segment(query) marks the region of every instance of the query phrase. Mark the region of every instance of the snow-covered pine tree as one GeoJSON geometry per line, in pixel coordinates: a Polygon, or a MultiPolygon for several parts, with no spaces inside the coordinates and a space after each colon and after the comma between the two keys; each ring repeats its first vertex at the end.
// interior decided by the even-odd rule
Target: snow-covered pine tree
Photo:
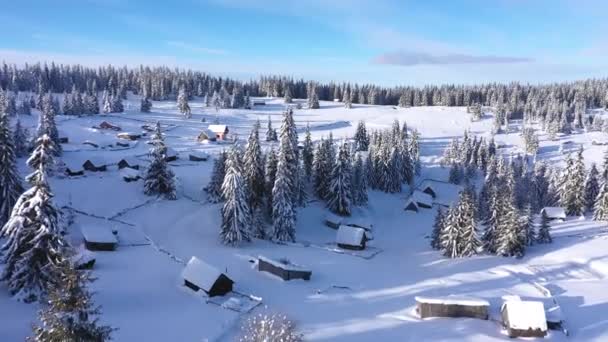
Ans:
{"type": "Polygon", "coordinates": [[[462,181],[463,177],[464,177],[462,168],[459,162],[452,162],[451,167],[449,173],[449,177],[448,181],[453,184],[460,184],[462,181]]]}
{"type": "Polygon", "coordinates": [[[31,108],[30,104],[28,100],[25,100],[21,101],[19,106],[18,109],[18,114],[23,115],[31,115],[31,108]]]}
{"type": "Polygon", "coordinates": [[[20,158],[26,156],[28,152],[28,139],[29,141],[27,129],[23,128],[21,124],[20,120],[17,120],[13,134],[14,149],[16,157],[20,158]]]}
{"type": "Polygon", "coordinates": [[[295,241],[296,212],[295,212],[293,192],[292,175],[289,174],[290,170],[290,159],[285,155],[289,152],[285,149],[279,149],[276,178],[272,192],[272,209],[273,226],[272,239],[279,241],[295,241]]]}
{"type": "Polygon", "coordinates": [[[212,203],[218,203],[223,200],[221,188],[224,180],[225,174],[225,163],[227,155],[225,151],[221,151],[218,155],[214,162],[214,163],[210,180],[208,184],[204,189],[208,195],[208,200],[212,203]]]}
{"type": "Polygon", "coordinates": [[[312,170],[314,155],[314,146],[312,140],[309,123],[308,125],[307,123],[305,131],[305,137],[303,145],[302,154],[302,159],[304,174],[307,180],[310,180],[312,176],[312,170]]]}
{"type": "Polygon", "coordinates": [[[111,97],[112,102],[111,109],[112,107],[112,112],[116,113],[120,113],[124,112],[124,107],[122,101],[122,96],[121,98],[120,94],[116,94],[111,97]]]}
{"type": "Polygon", "coordinates": [[[335,162],[332,171],[327,194],[327,204],[329,209],[333,212],[343,216],[347,216],[351,214],[352,197],[351,182],[352,175],[351,164],[348,145],[344,141],[339,148],[338,157],[335,162]]]}
{"type": "Polygon", "coordinates": [[[260,145],[259,136],[259,130],[260,124],[258,120],[254,125],[248,139],[248,142],[244,153],[242,174],[248,189],[248,204],[253,209],[258,208],[262,206],[265,192],[264,162],[260,145]]]}
{"type": "Polygon", "coordinates": [[[608,221],[608,182],[603,181],[600,191],[595,202],[593,219],[599,221],[608,221]]]}
{"type": "MultiPolygon", "coordinates": [[[[53,144],[51,140],[48,135],[44,134],[36,140],[35,144],[35,148],[30,156],[27,161],[27,165],[34,170],[38,170],[42,166],[46,174],[50,173],[54,166],[53,148],[53,144]]],[[[31,177],[39,176],[41,173],[34,172],[26,177],[26,180],[31,184],[35,183],[36,179],[31,177]]]]}
{"type": "Polygon", "coordinates": [[[318,95],[316,91],[317,90],[313,91],[312,97],[310,105],[310,109],[319,109],[320,107],[318,95]]]}
{"type": "Polygon", "coordinates": [[[358,123],[355,135],[354,134],[355,146],[357,151],[367,151],[369,146],[369,137],[368,137],[366,128],[365,121],[361,120],[358,123]]]}
{"type": "Polygon", "coordinates": [[[267,142],[276,141],[278,140],[277,134],[276,130],[272,127],[272,123],[270,117],[269,115],[267,123],[266,140],[267,142]]]}
{"type": "Polygon", "coordinates": [[[529,203],[524,210],[524,214],[522,218],[522,222],[524,225],[526,233],[526,243],[528,246],[533,245],[536,241],[536,227],[535,216],[532,211],[532,207],[529,203]]]}
{"type": "MultiPolygon", "coordinates": [[[[17,169],[15,147],[13,143],[13,136],[10,131],[8,114],[4,113],[0,104],[0,227],[4,226],[10,216],[12,209],[18,198],[23,191],[23,189],[17,169]]],[[[2,236],[0,229],[0,237],[2,236]]]]}
{"type": "Polygon", "coordinates": [[[238,147],[233,146],[226,161],[226,172],[222,186],[222,196],[225,201],[222,210],[222,222],[220,234],[221,241],[226,245],[235,246],[244,241],[251,241],[253,224],[252,211],[248,203],[247,196],[247,185],[242,174],[238,147]]]}
{"type": "Polygon", "coordinates": [[[176,194],[175,177],[166,160],[167,151],[159,122],[157,122],[154,134],[152,136],[152,147],[150,150],[149,154],[152,160],[146,172],[144,179],[144,193],[147,195],[155,195],[162,196],[170,200],[176,200],[176,194]]]}
{"type": "Polygon", "coordinates": [[[152,103],[148,97],[142,97],[140,105],[140,112],[147,113],[149,113],[150,112],[152,107],[152,103]]]}
{"type": "Polygon", "coordinates": [[[284,103],[289,104],[291,104],[293,102],[290,86],[286,87],[284,94],[284,103]]]}
{"type": "Polygon", "coordinates": [[[92,295],[88,288],[88,284],[94,280],[87,271],[76,270],[69,262],[63,262],[60,268],[56,283],[52,284],[48,292],[47,306],[39,311],[39,324],[33,327],[33,336],[28,341],[38,342],[61,341],[91,341],[102,342],[111,340],[111,334],[115,329],[109,326],[99,325],[99,318],[102,308],[93,304],[92,295]]]}
{"type": "Polygon", "coordinates": [[[459,249],[458,253],[460,257],[468,257],[477,254],[482,244],[478,236],[477,227],[477,219],[476,206],[474,196],[474,191],[470,189],[465,189],[461,194],[459,201],[459,208],[457,211],[459,214],[458,218],[459,223],[459,227],[458,231],[460,235],[458,239],[459,244],[458,249],[459,249]]]}
{"type": "Polygon", "coordinates": [[[587,176],[585,183],[584,191],[585,197],[585,211],[588,212],[592,211],[594,209],[595,203],[600,191],[599,172],[597,168],[595,163],[593,163],[587,176]]]}
{"type": "Polygon", "coordinates": [[[22,194],[15,205],[8,221],[3,228],[2,235],[6,237],[5,243],[0,249],[3,255],[4,268],[0,280],[5,281],[11,294],[26,302],[36,301],[43,297],[51,284],[57,280],[58,267],[63,261],[63,255],[66,244],[60,234],[58,211],[51,200],[53,196],[48,185],[44,164],[39,164],[39,168],[33,172],[37,174],[30,177],[33,181],[33,186],[22,194]]]}
{"type": "Polygon", "coordinates": [[[322,138],[320,142],[317,145],[313,155],[313,162],[312,169],[314,193],[318,197],[322,199],[326,197],[331,170],[332,161],[329,160],[328,151],[328,145],[326,140],[322,138]]]}
{"type": "Polygon", "coordinates": [[[177,105],[178,109],[184,118],[188,119],[191,118],[191,111],[190,107],[188,103],[188,95],[187,95],[185,87],[182,85],[179,90],[179,93],[177,99],[177,105]]]}
{"type": "Polygon", "coordinates": [[[552,238],[550,232],[551,228],[550,225],[549,220],[546,214],[543,212],[541,216],[541,221],[536,239],[536,243],[543,244],[550,243],[552,242],[552,238]]]}
{"type": "Polygon", "coordinates": [[[363,159],[360,153],[357,153],[354,160],[352,171],[352,181],[351,183],[353,204],[357,206],[362,206],[367,205],[368,201],[367,186],[367,181],[366,168],[364,164],[363,159]]]}
{"type": "Polygon", "coordinates": [[[102,97],[102,109],[103,113],[111,113],[112,111],[112,102],[111,95],[109,95],[107,90],[104,90],[102,97]]]}
{"type": "Polygon", "coordinates": [[[498,195],[498,215],[496,219],[495,237],[496,245],[495,251],[497,255],[505,256],[524,256],[526,245],[526,230],[520,219],[518,211],[515,204],[513,172],[512,168],[508,167],[503,177],[503,184],[498,195]]]}
{"type": "Polygon", "coordinates": [[[586,172],[581,148],[577,154],[575,161],[569,155],[566,161],[567,165],[563,175],[562,186],[560,189],[560,201],[565,210],[567,215],[578,216],[582,215],[584,212],[586,203],[585,198],[585,178],[586,172]]]}
{"type": "Polygon", "coordinates": [[[266,157],[265,172],[265,191],[268,197],[267,201],[268,207],[267,213],[269,217],[272,217],[272,209],[273,203],[272,194],[274,186],[276,180],[277,168],[277,162],[278,164],[277,156],[275,151],[272,147],[268,152],[266,157]]]}
{"type": "Polygon", "coordinates": [[[52,95],[49,93],[44,96],[42,102],[42,111],[39,118],[39,123],[38,128],[37,137],[41,137],[46,134],[51,139],[53,155],[57,156],[62,155],[62,149],[61,145],[59,141],[59,134],[56,126],[55,119],[56,112],[55,110],[55,106],[53,103],[52,95]]]}
{"type": "MultiPolygon", "coordinates": [[[[416,175],[420,175],[421,170],[420,155],[419,139],[420,135],[418,131],[414,128],[411,135],[411,139],[408,146],[409,148],[410,159],[412,163],[415,176],[416,175]]],[[[406,135],[408,133],[403,133],[406,135]]],[[[405,128],[405,122],[404,125],[405,128]]]]}
{"type": "Polygon", "coordinates": [[[441,235],[444,228],[445,214],[444,210],[440,207],[439,207],[436,214],[432,232],[431,237],[431,241],[430,243],[432,248],[436,250],[441,250],[441,235]]]}

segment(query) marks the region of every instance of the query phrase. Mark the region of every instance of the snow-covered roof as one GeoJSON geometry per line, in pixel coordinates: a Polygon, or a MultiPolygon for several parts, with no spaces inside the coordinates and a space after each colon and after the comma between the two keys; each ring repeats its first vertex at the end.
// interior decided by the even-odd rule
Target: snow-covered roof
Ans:
{"type": "Polygon", "coordinates": [[[543,302],[537,301],[525,301],[509,300],[504,303],[502,310],[506,310],[507,315],[510,328],[521,330],[526,330],[530,329],[534,330],[539,329],[542,331],[547,331],[547,324],[543,302]]]}
{"type": "Polygon", "coordinates": [[[208,128],[211,131],[215,133],[225,133],[227,129],[227,125],[223,125],[215,124],[213,125],[209,125],[208,128]]]}
{"type": "Polygon", "coordinates": [[[222,274],[220,271],[204,262],[193,255],[183,270],[181,274],[182,278],[197,286],[205,291],[209,292],[217,280],[222,274]]]}
{"type": "Polygon", "coordinates": [[[172,148],[170,147],[168,148],[167,149],[166,156],[169,157],[171,157],[178,156],[178,152],[172,148]]]}
{"type": "Polygon", "coordinates": [[[411,195],[412,200],[416,202],[417,203],[424,204],[430,206],[432,206],[434,200],[432,196],[419,190],[415,190],[411,195]]]}
{"type": "Polygon", "coordinates": [[[564,219],[566,218],[566,214],[564,209],[560,207],[546,207],[541,210],[541,214],[545,213],[547,217],[551,219],[564,219]]]}
{"type": "Polygon", "coordinates": [[[193,151],[188,154],[202,159],[207,159],[209,158],[209,154],[205,152],[197,151],[193,151]]]}
{"type": "Polygon", "coordinates": [[[102,226],[90,226],[82,226],[81,229],[82,234],[86,241],[96,243],[117,243],[117,238],[112,232],[112,231],[102,226]]]}
{"type": "Polygon", "coordinates": [[[459,194],[463,189],[463,187],[458,185],[440,181],[429,179],[425,179],[420,185],[417,189],[423,190],[430,186],[436,194],[435,198],[433,199],[433,203],[441,205],[448,206],[457,201],[459,194]]]}
{"type": "Polygon", "coordinates": [[[78,161],[71,159],[67,159],[69,160],[63,160],[63,162],[65,165],[70,171],[75,172],[84,170],[83,167],[83,163],[82,161],[78,161]]]}
{"type": "Polygon", "coordinates": [[[325,221],[337,224],[341,224],[342,223],[344,219],[341,217],[332,213],[327,213],[324,218],[325,221]]]}
{"type": "Polygon", "coordinates": [[[457,296],[435,297],[428,297],[416,296],[415,298],[416,302],[420,303],[435,304],[453,305],[474,306],[489,306],[489,301],[479,298],[464,296],[457,296]]]}
{"type": "Polygon", "coordinates": [[[294,264],[290,262],[289,263],[285,263],[262,256],[258,256],[258,259],[263,261],[276,267],[281,268],[286,270],[299,271],[308,271],[308,269],[307,268],[300,265],[294,264]]]}
{"type": "Polygon", "coordinates": [[[87,158],[87,160],[82,164],[86,163],[86,161],[89,161],[95,166],[102,166],[106,165],[106,160],[102,157],[97,155],[93,155],[87,158]]]}
{"type": "Polygon", "coordinates": [[[363,240],[365,234],[365,230],[361,228],[353,227],[349,226],[341,225],[338,229],[336,240],[337,243],[342,244],[353,246],[359,246],[363,240]]]}
{"type": "Polygon", "coordinates": [[[122,158],[121,158],[120,162],[121,161],[125,160],[123,161],[127,162],[128,165],[137,165],[141,164],[141,162],[137,157],[133,156],[127,156],[122,158]]]}
{"type": "Polygon", "coordinates": [[[93,260],[95,260],[95,256],[94,253],[88,250],[82,245],[76,249],[76,253],[71,256],[71,261],[75,264],[80,265],[85,264],[93,260]]]}
{"type": "Polygon", "coordinates": [[[136,179],[140,176],[139,171],[131,168],[125,167],[127,168],[120,169],[119,172],[120,176],[124,178],[125,179],[136,179]]]}
{"type": "Polygon", "coordinates": [[[363,217],[359,217],[357,218],[349,218],[344,221],[343,224],[354,227],[362,228],[368,231],[370,231],[373,229],[373,225],[370,219],[368,218],[363,217]]]}

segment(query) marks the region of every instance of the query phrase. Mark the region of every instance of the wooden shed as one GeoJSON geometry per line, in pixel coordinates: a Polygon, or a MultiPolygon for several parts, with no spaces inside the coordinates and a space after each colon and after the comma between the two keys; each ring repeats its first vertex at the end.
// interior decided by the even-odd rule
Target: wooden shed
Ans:
{"type": "Polygon", "coordinates": [[[563,221],[567,218],[564,208],[560,207],[545,207],[540,212],[541,216],[547,216],[545,217],[549,219],[549,221],[563,221]]]}
{"type": "Polygon", "coordinates": [[[277,276],[287,281],[297,279],[310,280],[311,275],[312,271],[301,266],[292,263],[287,260],[281,260],[277,261],[262,256],[258,256],[258,270],[267,272],[277,276]]]}
{"type": "Polygon", "coordinates": [[[194,256],[188,262],[181,275],[184,281],[184,285],[196,292],[203,290],[209,297],[222,296],[232,291],[234,281],[223,273],[194,256]]]}
{"type": "Polygon", "coordinates": [[[192,161],[207,161],[209,157],[209,156],[207,153],[203,152],[192,152],[190,153],[189,154],[189,160],[192,161]]]}
{"type": "Polygon", "coordinates": [[[65,171],[66,175],[71,176],[79,176],[84,175],[84,170],[83,166],[79,162],[69,161],[64,161],[66,168],[65,166],[65,171]]]}
{"type": "Polygon", "coordinates": [[[346,249],[357,250],[361,250],[365,249],[367,240],[365,230],[361,228],[353,227],[344,225],[340,225],[338,229],[336,240],[338,247],[346,249]]]}
{"type": "Polygon", "coordinates": [[[83,236],[86,249],[93,251],[112,251],[116,249],[118,242],[115,234],[110,230],[105,227],[101,226],[83,226],[81,230],[83,236]]]}
{"type": "Polygon", "coordinates": [[[543,303],[539,301],[524,301],[517,299],[509,299],[504,302],[501,308],[501,313],[503,324],[508,333],[509,337],[544,337],[547,333],[547,322],[543,303]]]}
{"type": "Polygon", "coordinates": [[[405,211],[409,211],[418,212],[419,210],[417,203],[410,197],[406,200],[406,202],[404,208],[405,211]]]}
{"type": "Polygon", "coordinates": [[[140,168],[140,162],[137,158],[133,157],[123,157],[118,163],[118,169],[129,168],[137,170],[141,169],[140,168]]]}
{"type": "Polygon", "coordinates": [[[229,132],[229,128],[225,125],[217,124],[213,124],[215,125],[210,125],[208,126],[208,130],[214,133],[217,140],[224,140],[226,139],[229,132]]]}
{"type": "Polygon", "coordinates": [[[481,299],[466,297],[457,297],[453,296],[443,297],[436,297],[432,298],[428,297],[420,297],[415,297],[416,303],[416,310],[420,317],[420,318],[437,317],[449,317],[453,318],[464,317],[476,318],[480,319],[487,320],[489,316],[488,312],[489,306],[489,302],[485,300],[481,299]]]}
{"type": "Polygon", "coordinates": [[[343,218],[339,216],[332,213],[329,213],[325,215],[324,220],[325,225],[331,228],[338,229],[342,223],[343,219],[343,218]]]}
{"type": "Polygon", "coordinates": [[[106,129],[110,130],[119,131],[121,130],[121,127],[118,126],[110,123],[106,121],[104,121],[100,123],[99,128],[102,129],[106,129]]]}
{"type": "Polygon", "coordinates": [[[423,182],[419,188],[419,190],[423,192],[424,193],[431,195],[433,199],[436,198],[437,194],[437,190],[436,192],[435,187],[431,182],[423,182]]]}
{"type": "Polygon", "coordinates": [[[177,160],[179,155],[177,151],[172,148],[168,147],[170,148],[167,148],[165,159],[168,162],[175,161],[177,160]]]}
{"type": "Polygon", "coordinates": [[[117,138],[127,140],[135,141],[141,138],[141,134],[130,132],[122,132],[117,134],[117,138]]]}
{"type": "Polygon", "coordinates": [[[107,169],[107,165],[104,159],[96,156],[90,158],[84,162],[82,166],[85,170],[95,172],[99,172],[106,171],[107,169]]]}
{"type": "Polygon", "coordinates": [[[139,180],[141,177],[138,170],[130,168],[127,167],[120,170],[119,173],[123,180],[127,182],[131,182],[139,180]]]}
{"type": "Polygon", "coordinates": [[[197,138],[197,140],[200,144],[200,142],[211,141],[215,141],[217,140],[216,135],[217,134],[209,129],[205,128],[203,129],[202,129],[197,138]]]}
{"type": "Polygon", "coordinates": [[[342,223],[347,226],[361,228],[365,230],[365,236],[368,241],[373,239],[373,226],[372,222],[368,219],[359,217],[360,218],[348,218],[342,223]]]}
{"type": "Polygon", "coordinates": [[[409,203],[413,202],[416,204],[417,208],[425,208],[427,209],[432,208],[433,202],[433,197],[429,194],[423,192],[419,190],[414,190],[413,192],[406,203],[406,208],[408,207],[409,203]]]}

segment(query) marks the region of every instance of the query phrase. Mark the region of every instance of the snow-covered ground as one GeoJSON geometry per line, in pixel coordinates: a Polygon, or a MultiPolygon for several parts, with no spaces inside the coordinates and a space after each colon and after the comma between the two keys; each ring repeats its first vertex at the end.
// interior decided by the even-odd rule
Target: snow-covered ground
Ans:
{"type": "MultiPolygon", "coordinates": [[[[254,310],[285,313],[295,321],[308,341],[487,341],[508,339],[497,322],[469,319],[418,319],[414,312],[415,296],[476,296],[491,302],[491,318],[498,318],[502,295],[515,295],[543,300],[543,294],[533,283],[538,283],[550,290],[560,304],[571,336],[567,338],[561,332],[551,331],[548,340],[608,341],[608,294],[606,288],[608,273],[608,230],[606,223],[574,218],[553,226],[553,244],[529,247],[525,258],[515,259],[483,255],[473,258],[449,260],[430,248],[428,239],[436,209],[422,209],[418,214],[402,210],[408,192],[389,194],[371,191],[368,207],[355,210],[355,217],[365,217],[375,224],[374,239],[369,245],[380,252],[371,258],[338,253],[324,247],[335,240],[336,232],[322,224],[327,211],[321,202],[313,201],[298,212],[297,245],[278,245],[260,240],[237,248],[225,247],[217,241],[220,222],[219,205],[206,203],[206,196],[201,190],[208,182],[213,161],[193,162],[188,160],[188,151],[204,151],[214,155],[229,143],[199,144],[196,139],[202,128],[218,119],[243,141],[257,118],[261,121],[263,139],[268,116],[279,127],[284,104],[281,99],[266,99],[266,105],[250,110],[218,110],[205,107],[200,99],[190,102],[194,114],[189,120],[181,119],[174,102],[155,102],[151,113],[140,113],[138,98],[126,101],[126,113],[88,117],[58,117],[59,129],[69,137],[62,159],[68,163],[81,163],[92,156],[103,157],[109,164],[108,171],[70,178],[58,174],[51,179],[56,205],[74,208],[75,222],[71,229],[71,238],[75,243],[81,240],[79,227],[90,225],[105,226],[118,231],[119,246],[116,252],[97,252],[94,274],[98,279],[91,287],[96,291],[95,301],[103,307],[103,322],[119,328],[114,335],[115,341],[232,341],[237,334],[240,320],[247,317],[213,304],[183,286],[180,277],[184,262],[195,256],[224,272],[235,281],[235,291],[263,298],[263,304],[254,310]],[[148,147],[145,137],[127,148],[102,147],[116,142],[116,132],[92,128],[105,120],[119,126],[123,131],[142,132],[141,125],[159,120],[167,130],[167,145],[179,152],[181,158],[171,163],[179,181],[178,201],[157,200],[144,195],[142,182],[123,182],[116,165],[121,158],[131,156],[146,164],[148,147]],[[284,281],[256,270],[252,261],[259,255],[275,259],[286,258],[313,271],[311,281],[284,281]],[[99,149],[82,143],[87,140],[99,144],[99,149]]],[[[437,165],[447,143],[466,129],[477,135],[489,136],[493,120],[488,114],[479,122],[471,122],[465,108],[443,107],[399,107],[355,105],[353,109],[345,109],[341,103],[322,102],[319,110],[295,110],[295,119],[300,129],[309,122],[314,140],[332,134],[337,139],[353,137],[358,120],[365,120],[369,130],[389,127],[396,118],[421,132],[422,174],[417,181],[427,178],[446,179],[448,172],[437,165]]],[[[24,304],[10,299],[4,286],[0,284],[0,341],[18,341],[27,336],[37,308],[35,304],[24,304]]],[[[600,162],[605,147],[592,145],[592,141],[608,141],[604,133],[579,133],[550,142],[543,135],[538,157],[558,164],[564,159],[559,144],[567,140],[585,147],[584,157],[587,163],[600,162]]],[[[505,154],[521,151],[522,141],[517,132],[495,136],[505,154]]],[[[34,128],[38,116],[22,118],[26,125],[34,128]]],[[[25,161],[20,159],[20,169],[26,173],[25,161]]]]}

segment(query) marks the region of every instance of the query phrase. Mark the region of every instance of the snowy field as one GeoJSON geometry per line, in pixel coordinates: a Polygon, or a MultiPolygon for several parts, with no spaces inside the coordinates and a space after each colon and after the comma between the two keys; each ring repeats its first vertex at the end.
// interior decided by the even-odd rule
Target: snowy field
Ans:
{"type": "MultiPolygon", "coordinates": [[[[287,314],[309,341],[489,341],[509,339],[497,321],[502,296],[511,295],[546,300],[535,282],[550,290],[561,306],[570,336],[551,330],[547,339],[554,341],[608,341],[608,248],[608,229],[605,223],[575,218],[553,225],[553,244],[530,247],[522,260],[485,255],[463,259],[448,260],[429,247],[429,238],[436,209],[422,209],[419,213],[405,212],[403,208],[408,189],[399,194],[370,191],[368,207],[356,210],[354,216],[367,218],[375,225],[374,238],[369,245],[382,252],[369,259],[334,252],[322,247],[334,241],[336,232],[322,224],[327,211],[321,202],[313,201],[298,212],[296,245],[279,245],[259,240],[235,249],[219,243],[220,205],[206,203],[206,196],[202,189],[209,180],[213,161],[193,162],[188,160],[188,152],[203,151],[213,154],[228,146],[229,142],[201,144],[196,139],[202,129],[217,118],[244,142],[256,119],[262,122],[261,137],[265,136],[266,120],[270,117],[275,128],[279,127],[284,104],[281,99],[266,99],[266,105],[251,110],[209,109],[198,99],[190,102],[194,116],[186,120],[179,115],[174,102],[155,102],[151,113],[140,113],[138,97],[125,102],[126,113],[77,118],[61,116],[57,119],[59,130],[69,138],[62,159],[67,163],[80,164],[95,155],[108,161],[108,171],[69,178],[58,174],[50,180],[57,206],[74,208],[75,216],[70,238],[75,243],[81,243],[80,226],[105,226],[117,230],[121,241],[116,252],[96,252],[94,300],[103,307],[103,322],[119,328],[114,335],[115,341],[233,341],[237,335],[241,320],[248,317],[211,303],[183,286],[180,275],[186,261],[193,255],[225,272],[235,281],[235,291],[263,298],[263,303],[252,312],[277,312],[287,314]],[[148,147],[145,137],[127,147],[102,147],[116,143],[116,132],[92,128],[105,120],[119,126],[123,131],[142,132],[142,124],[159,122],[167,129],[166,144],[179,152],[179,160],[170,163],[178,179],[178,201],[159,200],[143,195],[143,181],[127,183],[120,177],[116,164],[122,157],[131,156],[146,164],[148,147]],[[450,295],[482,297],[491,303],[491,320],[457,319],[419,319],[414,312],[416,296],[445,296],[450,295]],[[312,280],[284,281],[257,270],[252,262],[259,254],[274,259],[284,258],[312,269],[312,280]],[[87,140],[98,144],[97,148],[82,143],[87,140]]],[[[447,180],[447,169],[439,168],[439,161],[447,143],[468,128],[474,135],[489,136],[493,118],[488,114],[480,121],[472,123],[464,107],[420,107],[406,108],[358,105],[346,110],[341,103],[321,102],[321,110],[295,110],[295,120],[302,132],[306,122],[310,124],[314,140],[333,133],[334,139],[351,138],[359,120],[365,120],[368,130],[388,128],[396,118],[421,132],[422,173],[415,183],[427,178],[447,180]]],[[[28,335],[38,307],[14,301],[0,284],[0,341],[21,341],[28,335]]],[[[577,133],[557,141],[549,141],[542,134],[538,158],[561,164],[564,157],[559,144],[569,139],[574,147],[583,144],[586,163],[600,162],[605,148],[591,143],[608,141],[604,133],[577,133]]],[[[518,133],[496,135],[501,154],[522,151],[522,140],[518,133]]],[[[31,117],[22,117],[23,123],[33,128],[38,120],[36,111],[31,117]]],[[[25,160],[20,160],[20,169],[26,174],[25,160]]]]}

